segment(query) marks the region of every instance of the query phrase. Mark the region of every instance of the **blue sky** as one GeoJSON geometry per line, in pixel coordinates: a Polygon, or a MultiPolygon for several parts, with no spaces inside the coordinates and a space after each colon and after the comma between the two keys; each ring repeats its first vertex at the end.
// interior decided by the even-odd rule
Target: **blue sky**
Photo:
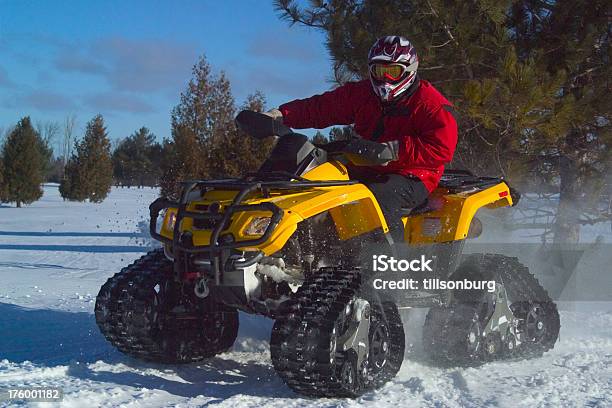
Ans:
{"type": "Polygon", "coordinates": [[[79,135],[87,121],[97,113],[104,115],[111,140],[125,137],[141,126],[148,126],[160,139],[170,135],[170,112],[191,75],[190,71],[198,56],[204,54],[215,72],[225,71],[231,82],[234,95],[239,105],[252,91],[261,90],[266,96],[270,108],[286,101],[322,92],[330,88],[331,66],[320,32],[297,26],[292,27],[279,19],[270,0],[242,0],[220,1],[204,0],[156,1],[0,0],[0,127],[6,128],[13,125],[23,116],[30,115],[33,121],[61,121],[69,114],[77,115],[79,135]]]}

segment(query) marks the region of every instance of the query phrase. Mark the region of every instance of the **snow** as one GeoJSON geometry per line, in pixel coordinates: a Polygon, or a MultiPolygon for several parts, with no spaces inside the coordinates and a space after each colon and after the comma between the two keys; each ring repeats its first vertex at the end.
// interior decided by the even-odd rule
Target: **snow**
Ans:
{"type": "MultiPolygon", "coordinates": [[[[32,406],[53,406],[72,407],[95,406],[159,407],[172,406],[190,407],[212,405],[223,407],[371,406],[434,407],[611,407],[612,400],[612,301],[588,302],[588,292],[580,302],[561,303],[561,337],[554,350],[535,360],[497,362],[474,368],[441,368],[432,366],[423,356],[419,334],[426,310],[407,311],[404,315],[407,337],[406,359],[397,378],[380,389],[355,400],[302,398],[288,389],[276,375],[269,359],[268,343],[272,322],[262,317],[241,314],[239,337],[232,351],[205,362],[181,366],[170,366],[140,362],[115,351],[98,332],[93,315],[95,296],[105,280],[148,250],[151,243],[146,233],[148,205],[158,195],[155,189],[113,189],[108,199],[100,204],[62,202],[55,185],[47,185],[42,200],[20,209],[0,204],[0,389],[22,386],[62,387],[65,396],[61,404],[33,403],[32,406]]],[[[610,293],[609,263],[588,264],[594,283],[577,287],[584,293],[602,286],[610,293]]],[[[604,240],[611,243],[609,231],[604,240]]],[[[0,402],[0,406],[12,406],[7,402],[0,402]]],[[[607,233],[602,227],[596,234],[607,233]]]]}
{"type": "Polygon", "coordinates": [[[257,272],[267,276],[276,282],[282,282],[284,281],[295,284],[299,283],[299,280],[285,272],[285,264],[282,259],[270,258],[265,258],[257,264],[257,272]]]}

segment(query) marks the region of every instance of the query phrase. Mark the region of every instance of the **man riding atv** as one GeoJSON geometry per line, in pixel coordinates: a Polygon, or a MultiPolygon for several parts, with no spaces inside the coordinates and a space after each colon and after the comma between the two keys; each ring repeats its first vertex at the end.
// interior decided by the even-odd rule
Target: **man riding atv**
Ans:
{"type": "Polygon", "coordinates": [[[429,308],[423,327],[423,352],[445,365],[472,365],[500,359],[537,357],[554,346],[559,334],[560,318],[553,300],[519,259],[497,254],[463,254],[464,240],[479,236],[476,214],[480,209],[514,206],[519,197],[502,178],[478,176],[464,170],[442,170],[453,156],[458,132],[450,103],[427,82],[417,80],[417,57],[411,44],[402,37],[384,37],[375,44],[369,56],[372,88],[366,81],[350,83],[319,96],[287,103],[267,114],[242,110],[235,122],[251,137],[260,140],[277,135],[278,141],[258,171],[233,179],[183,181],[179,201],[161,197],[150,204],[149,234],[164,247],[153,250],[107,280],[96,297],[96,321],[105,338],[120,351],[142,360],[175,364],[200,361],[228,350],[238,336],[239,311],[266,316],[275,320],[270,339],[270,357],[276,373],[298,394],[319,397],[358,397],[394,378],[402,365],[406,343],[400,310],[414,307],[429,308]],[[353,123],[361,138],[317,146],[291,129],[353,123]],[[404,262],[431,259],[431,268],[380,268],[368,263],[394,253],[404,262]],[[488,282],[485,289],[467,289],[468,282],[488,282]],[[388,225],[395,241],[404,241],[402,245],[389,246],[388,225]],[[456,286],[427,286],[427,282],[447,282],[456,286]],[[399,287],[407,282],[423,282],[422,287],[399,287]],[[419,205],[430,194],[426,204],[408,211],[400,209],[419,205]]]}
{"type": "MultiPolygon", "coordinates": [[[[395,242],[403,241],[403,227],[400,216],[402,209],[413,208],[421,204],[436,187],[444,171],[444,165],[452,160],[457,141],[457,126],[453,113],[452,104],[428,82],[417,76],[418,58],[414,47],[406,38],[399,36],[386,36],[377,40],[370,50],[368,60],[370,80],[350,82],[331,91],[305,99],[291,101],[267,112],[269,116],[291,128],[323,128],[334,125],[354,125],[354,132],[362,137],[348,141],[339,149],[346,153],[354,153],[369,159],[360,166],[349,166],[350,179],[357,179],[367,186],[377,199],[389,225],[391,236],[395,242]]],[[[333,147],[338,149],[338,143],[332,143],[333,147]]]]}

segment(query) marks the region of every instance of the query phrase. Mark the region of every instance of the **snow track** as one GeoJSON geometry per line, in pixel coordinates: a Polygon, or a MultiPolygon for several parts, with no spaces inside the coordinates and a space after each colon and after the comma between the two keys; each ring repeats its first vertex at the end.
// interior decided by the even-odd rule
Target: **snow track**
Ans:
{"type": "MultiPolygon", "coordinates": [[[[611,407],[612,401],[612,302],[561,304],[561,341],[540,359],[489,363],[481,367],[444,369],[433,366],[423,358],[420,336],[425,310],[404,313],[407,347],[406,358],[395,380],[357,400],[301,398],[286,387],[274,371],[269,358],[268,343],[272,322],[263,318],[241,314],[241,326],[238,339],[232,351],[202,363],[174,366],[143,363],[125,356],[113,349],[98,332],[92,312],[97,291],[107,278],[146,251],[150,241],[138,228],[138,223],[146,219],[148,205],[158,193],[150,189],[115,189],[103,204],[65,203],[59,198],[56,186],[46,186],[43,200],[21,209],[0,205],[0,388],[24,386],[55,386],[63,388],[65,396],[61,404],[38,404],[42,407],[125,406],[129,407],[186,406],[254,407],[338,406],[467,407],[497,406],[507,407],[611,407]]],[[[13,406],[7,402],[0,402],[0,406],[13,406]]]]}

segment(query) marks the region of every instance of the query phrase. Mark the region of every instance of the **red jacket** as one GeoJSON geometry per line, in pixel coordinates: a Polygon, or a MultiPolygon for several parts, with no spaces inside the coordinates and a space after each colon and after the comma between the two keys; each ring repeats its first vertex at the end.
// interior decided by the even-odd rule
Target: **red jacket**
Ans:
{"type": "MultiPolygon", "coordinates": [[[[399,159],[384,166],[374,166],[376,170],[382,173],[410,174],[420,178],[430,192],[435,189],[444,170],[444,164],[449,163],[452,159],[457,142],[457,125],[453,115],[452,104],[427,81],[421,80],[417,90],[410,96],[398,102],[403,111],[393,116],[384,116],[384,131],[376,141],[380,142],[399,140],[399,159]]],[[[305,99],[292,101],[278,107],[283,115],[283,124],[293,128],[323,128],[335,125],[354,125],[355,132],[364,138],[371,139],[382,113],[382,107],[368,80],[348,83],[331,91],[305,99]]]]}

